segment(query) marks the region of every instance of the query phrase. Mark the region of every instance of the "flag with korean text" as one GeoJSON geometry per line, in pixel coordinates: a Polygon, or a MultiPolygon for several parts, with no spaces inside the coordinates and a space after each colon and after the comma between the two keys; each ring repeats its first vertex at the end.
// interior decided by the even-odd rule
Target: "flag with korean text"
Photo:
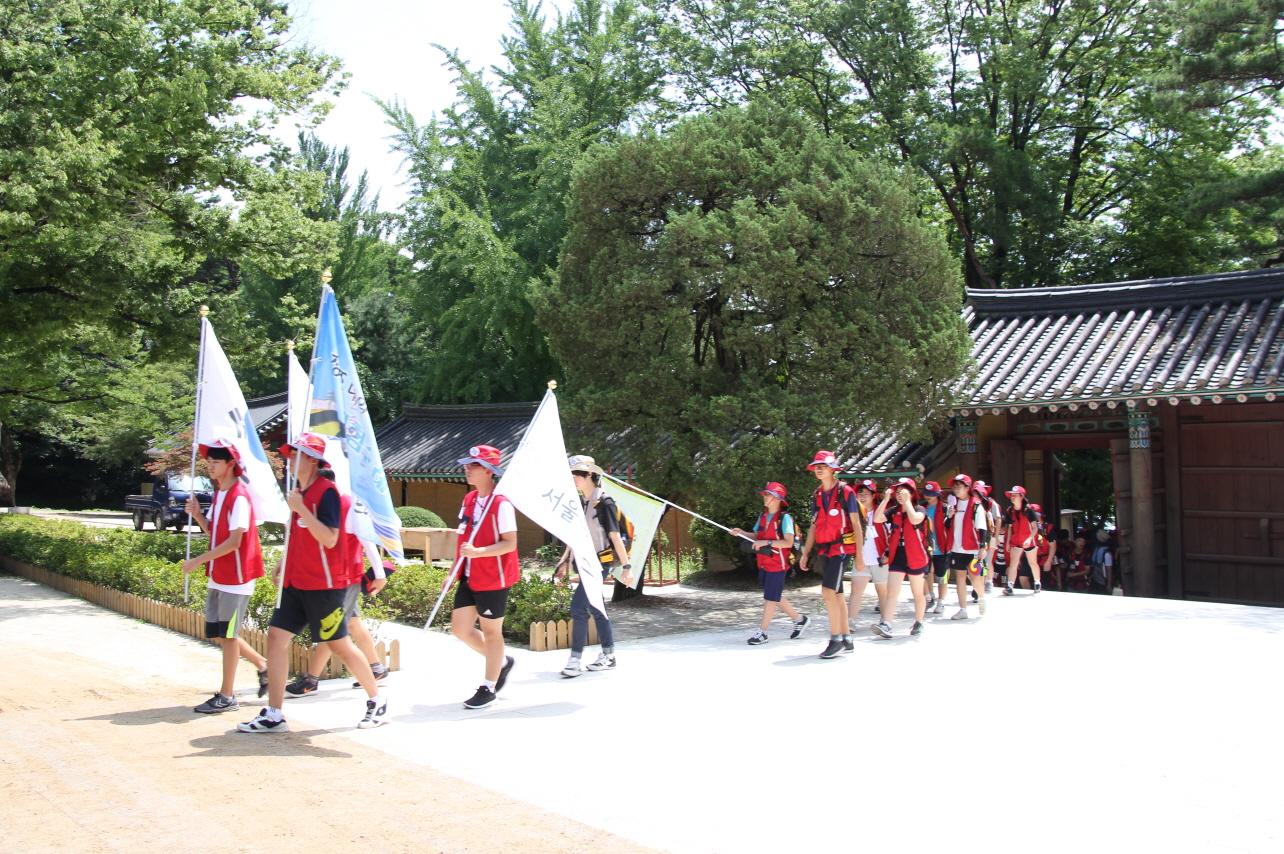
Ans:
{"type": "Polygon", "coordinates": [[[551,389],[544,396],[519,446],[509,461],[495,491],[507,497],[520,512],[572,549],[583,588],[591,606],[603,611],[603,570],[593,543],[579,495],[570,472],[556,398],[551,389]]]}
{"type": "Polygon", "coordinates": [[[200,373],[199,408],[195,439],[199,445],[211,445],[220,439],[236,447],[242,471],[240,479],[249,493],[256,522],[288,523],[289,512],[231,366],[207,319],[202,317],[203,330],[200,373]]]}
{"type": "Polygon", "coordinates": [[[342,491],[341,468],[345,468],[355,512],[355,533],[360,539],[376,543],[395,558],[403,557],[399,519],[395,513],[375,435],[333,290],[323,284],[322,303],[318,318],[316,342],[313,350],[312,391],[306,430],[327,437],[327,460],[335,470],[337,483],[342,491]]]}
{"type": "MultiPolygon", "coordinates": [[[[641,494],[621,484],[603,477],[601,485],[604,490],[616,503],[634,527],[634,537],[626,563],[631,564],[635,576],[641,576],[655,536],[667,507],[665,503],[641,494]]],[[[619,577],[621,571],[617,569],[613,572],[619,577]]]]}

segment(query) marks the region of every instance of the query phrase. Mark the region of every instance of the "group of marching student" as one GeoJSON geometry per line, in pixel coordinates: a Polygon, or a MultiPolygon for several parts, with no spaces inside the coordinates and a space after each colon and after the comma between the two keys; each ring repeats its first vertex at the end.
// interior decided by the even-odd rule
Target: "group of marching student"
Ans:
{"type": "MultiPolygon", "coordinates": [[[[797,560],[799,570],[819,570],[830,635],[820,658],[831,659],[855,649],[851,634],[869,581],[875,585],[877,619],[869,629],[880,638],[894,638],[892,623],[903,584],[908,580],[913,595],[914,619],[909,635],[920,635],[927,612],[944,613],[950,580],[957,592],[958,611],[949,619],[969,620],[968,589],[980,615],[985,615],[992,568],[1012,567],[1004,580],[1003,595],[1013,595],[1028,571],[1033,593],[1040,592],[1042,571],[1053,564],[1055,544],[1035,505],[1027,504],[1024,487],[1015,486],[1006,492],[1012,506],[1003,510],[991,497],[991,487],[962,473],[950,480],[948,497],[935,481],[924,484],[921,492],[913,479],[902,478],[880,492],[874,480],[845,485],[838,478],[841,468],[833,452],[819,451],[808,467],[819,483],[812,497],[813,522],[797,560]],[[850,598],[844,598],[844,577],[851,573],[850,598]]],[[[789,506],[785,486],[774,481],[759,491],[765,506],[752,530],[731,529],[730,534],[753,539],[765,605],[761,625],[747,641],[753,646],[765,643],[777,607],[791,620],[790,639],[800,637],[811,617],[800,613],[783,597],[784,585],[798,533],[791,516],[783,510],[789,506]]]]}
{"type": "MultiPolygon", "coordinates": [[[[373,642],[358,616],[357,603],[361,589],[381,589],[388,566],[376,552],[367,555],[360,539],[353,534],[351,498],[341,495],[326,464],[324,438],[308,432],[280,448],[296,477],[296,487],[286,498],[290,511],[286,553],[273,571],[274,581],[284,572],[280,601],[269,621],[267,658],[263,658],[239,636],[256,580],[265,574],[258,532],[236,449],[229,443],[199,446],[216,489],[209,519],[193,497],[185,509],[209,537],[210,549],[182,563],[185,573],[204,566],[207,575],[206,634],[223,647],[223,680],[218,692],[194,711],[209,714],[239,710],[233,685],[239,657],[245,657],[258,670],[258,697],[268,696],[268,703],[253,720],[238,725],[238,731],[249,733],[285,733],[290,729],[281,709],[286,695],[291,638],[307,627],[317,644],[309,674],[319,674],[331,654],[339,656],[368,696],[360,728],[374,728],[387,722],[387,704],[377,685],[388,673],[374,653],[373,642]],[[372,558],[369,576],[364,571],[364,558],[372,558]]],[[[316,689],[316,677],[307,674],[288,688],[291,696],[302,696],[316,689]]]]}

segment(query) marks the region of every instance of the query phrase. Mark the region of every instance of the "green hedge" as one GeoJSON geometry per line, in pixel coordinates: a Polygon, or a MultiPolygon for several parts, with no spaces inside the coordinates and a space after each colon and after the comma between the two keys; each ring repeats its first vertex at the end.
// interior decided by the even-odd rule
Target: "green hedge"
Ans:
{"type": "Polygon", "coordinates": [[[402,506],[394,509],[401,522],[402,527],[412,528],[417,527],[443,528],[448,527],[438,514],[424,508],[413,506],[402,506]]]}
{"type": "MultiPolygon", "coordinates": [[[[0,514],[0,554],[74,578],[195,611],[204,610],[205,574],[196,571],[190,575],[190,600],[183,603],[183,574],[180,565],[185,556],[186,538],[163,533],[91,528],[76,522],[47,520],[25,515],[0,514]]],[[[362,614],[373,630],[379,622],[394,620],[422,627],[436,601],[448,569],[413,563],[400,567],[377,597],[362,597],[362,614]]],[[[530,622],[569,618],[570,588],[527,575],[511,588],[505,633],[508,638],[525,644],[528,640],[530,622]]],[[[266,627],[275,602],[275,588],[266,577],[260,578],[250,602],[248,622],[255,627],[266,627]]],[[[438,627],[448,626],[451,601],[449,594],[433,624],[438,627]]],[[[280,558],[281,548],[264,547],[264,562],[270,567],[280,558]]],[[[208,548],[206,536],[192,537],[192,554],[200,554],[208,548]]],[[[301,643],[310,643],[306,629],[296,640],[301,643]]]]}

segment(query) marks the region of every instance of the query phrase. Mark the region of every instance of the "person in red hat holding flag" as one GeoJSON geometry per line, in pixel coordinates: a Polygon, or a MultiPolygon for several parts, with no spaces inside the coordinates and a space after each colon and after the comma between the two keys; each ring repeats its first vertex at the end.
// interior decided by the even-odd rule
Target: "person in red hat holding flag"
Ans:
{"type": "Polygon", "coordinates": [[[251,497],[240,479],[242,472],[236,447],[221,440],[210,446],[200,445],[199,450],[217,490],[211,505],[211,518],[206,518],[195,495],[189,497],[185,507],[189,515],[209,537],[209,551],[183,562],[183,571],[187,574],[204,565],[208,580],[205,606],[206,636],[222,647],[222,682],[219,691],[209,700],[193,709],[198,713],[212,714],[239,710],[233,689],[240,657],[252,663],[258,672],[259,682],[258,696],[262,697],[268,690],[267,661],[239,635],[257,579],[265,574],[251,497]]]}
{"type": "Polygon", "coordinates": [[[485,658],[484,680],[472,697],[464,703],[465,708],[476,709],[491,705],[504,686],[516,660],[505,652],[503,625],[509,590],[521,577],[517,549],[517,527],[515,509],[507,497],[495,494],[496,479],[502,476],[501,452],[491,445],[472,446],[467,456],[458,460],[472,489],[465,497],[461,512],[456,566],[463,563],[454,597],[451,619],[452,634],[485,658]]]}
{"type": "Polygon", "coordinates": [[[909,634],[918,636],[922,631],[926,608],[926,582],[931,563],[930,556],[928,517],[917,505],[918,494],[916,485],[911,478],[902,478],[886,490],[881,503],[875,514],[875,523],[889,525],[886,561],[889,571],[888,591],[882,602],[882,620],[870,628],[874,633],[884,638],[892,638],[891,621],[894,616],[901,587],[906,577],[910,578],[911,590],[913,594],[915,621],[909,634]],[[889,512],[889,505],[894,500],[897,506],[889,512]]]}
{"type": "Polygon", "coordinates": [[[350,558],[343,506],[338,489],[332,481],[319,475],[319,468],[325,464],[325,439],[318,434],[304,433],[295,441],[282,445],[280,451],[291,462],[297,478],[297,488],[286,497],[290,511],[287,553],[274,572],[282,586],[280,605],[270,618],[268,636],[269,704],[253,720],[237,725],[240,731],[250,733],[281,733],[290,731],[282,712],[288,669],[288,648],[292,637],[308,627],[315,642],[328,645],[332,654],[339,656],[367,693],[366,714],[357,726],[369,729],[387,723],[387,707],[366,658],[350,640],[346,607],[349,588],[360,583],[360,575],[350,558]]]}
{"type": "Polygon", "coordinates": [[[855,649],[850,634],[847,602],[843,596],[843,576],[855,556],[855,572],[864,570],[863,553],[859,546],[863,524],[860,506],[850,485],[840,483],[835,475],[842,470],[835,456],[831,451],[818,451],[808,469],[813,472],[820,484],[813,496],[813,523],[808,533],[800,560],[800,567],[807,571],[809,555],[814,547],[821,562],[822,590],[830,626],[830,641],[819,657],[829,659],[855,649]]]}
{"type": "Polygon", "coordinates": [[[1037,558],[1037,538],[1039,531],[1039,517],[1028,504],[1024,487],[1017,484],[1005,493],[1011,501],[1011,506],[1004,512],[1003,523],[1008,551],[1008,572],[1005,586],[1003,591],[1004,595],[1014,595],[1013,582],[1022,572],[1022,560],[1027,561],[1033,582],[1033,594],[1041,591],[1041,573],[1037,558]]]}
{"type": "Polygon", "coordinates": [[[798,638],[810,621],[809,617],[796,611],[783,595],[785,580],[792,561],[792,551],[796,535],[793,519],[790,514],[782,512],[788,505],[786,487],[778,482],[771,482],[757,493],[763,497],[764,509],[750,534],[737,527],[729,532],[738,537],[752,536],[764,601],[764,612],[759,628],[748,640],[749,645],[759,645],[768,642],[768,633],[772,619],[777,608],[785,612],[793,623],[790,639],[798,638]]]}

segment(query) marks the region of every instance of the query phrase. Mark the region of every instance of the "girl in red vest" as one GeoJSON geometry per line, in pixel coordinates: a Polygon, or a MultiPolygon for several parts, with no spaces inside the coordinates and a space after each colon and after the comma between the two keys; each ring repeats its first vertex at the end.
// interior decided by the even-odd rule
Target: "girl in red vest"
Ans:
{"type": "Polygon", "coordinates": [[[849,632],[847,603],[843,595],[843,576],[854,559],[856,572],[864,569],[863,553],[860,547],[863,531],[860,506],[852,487],[838,482],[836,475],[841,469],[833,452],[821,450],[807,468],[813,472],[820,484],[813,497],[813,524],[809,530],[800,560],[800,568],[808,570],[808,558],[814,546],[821,563],[822,589],[830,626],[830,641],[819,657],[831,659],[839,654],[854,651],[854,645],[849,632]]]}
{"type": "Polygon", "coordinates": [[[871,579],[875,587],[877,600],[872,610],[881,614],[881,601],[886,592],[887,580],[887,567],[880,562],[886,543],[885,526],[873,524],[873,515],[876,508],[877,485],[874,481],[866,479],[855,485],[857,500],[862,512],[863,530],[863,545],[861,549],[863,569],[853,569],[851,576],[851,589],[848,602],[849,628],[855,630],[855,615],[859,614],[863,601],[863,594],[871,579]]]}
{"type": "Polygon", "coordinates": [[[1018,484],[1005,493],[1012,503],[1003,516],[1008,552],[1008,565],[1007,580],[1003,591],[1004,595],[1014,595],[1013,583],[1021,573],[1021,562],[1026,560],[1033,582],[1033,591],[1036,595],[1041,589],[1041,571],[1037,558],[1037,539],[1039,531],[1039,518],[1026,501],[1026,491],[1018,484]]]}
{"type": "Polygon", "coordinates": [[[259,675],[258,697],[262,697],[268,690],[267,661],[239,635],[257,579],[265,574],[258,532],[249,493],[239,479],[242,473],[237,452],[231,444],[220,441],[211,446],[201,445],[199,449],[217,490],[211,508],[211,519],[206,519],[195,496],[189,497],[186,508],[192,518],[209,537],[210,550],[183,563],[183,571],[189,573],[203,565],[208,579],[205,607],[206,636],[222,647],[222,682],[219,691],[209,700],[194,709],[198,713],[212,714],[238,710],[239,704],[235,698],[234,685],[239,659],[243,657],[254,665],[259,675]]]}
{"type": "Polygon", "coordinates": [[[330,652],[340,658],[367,693],[366,713],[357,727],[374,728],[387,722],[387,702],[381,695],[367,660],[350,639],[345,605],[350,587],[358,583],[359,576],[352,564],[340,494],[334,483],[318,474],[325,462],[326,440],[318,434],[304,433],[295,441],[281,446],[280,452],[285,455],[297,477],[297,487],[286,498],[291,514],[288,524],[288,544],[285,556],[273,572],[282,585],[280,606],[274,610],[268,628],[269,703],[253,720],[238,725],[238,731],[250,733],[288,733],[289,725],[282,713],[288,670],[288,652],[292,638],[307,627],[316,643],[328,645],[330,652]]]}
{"type": "Polygon", "coordinates": [[[791,564],[791,554],[796,534],[792,517],[782,510],[788,506],[786,486],[772,481],[757,493],[763,497],[764,509],[750,534],[737,527],[729,532],[736,537],[752,537],[764,600],[764,610],[759,629],[748,640],[749,645],[759,645],[767,642],[770,624],[777,607],[787,615],[793,623],[790,639],[798,638],[810,621],[809,617],[796,611],[783,595],[785,579],[791,564]]]}
{"type": "Polygon", "coordinates": [[[952,621],[969,619],[967,608],[967,587],[970,582],[981,616],[986,613],[985,585],[983,572],[973,570],[973,564],[986,562],[990,538],[990,515],[984,497],[968,475],[960,473],[951,480],[954,503],[947,518],[945,549],[948,553],[958,597],[959,611],[951,617],[952,621]]]}
{"type": "Polygon", "coordinates": [[[929,519],[929,531],[931,547],[931,561],[937,588],[935,598],[932,594],[932,579],[927,579],[927,606],[934,613],[943,613],[945,607],[944,600],[948,587],[948,580],[949,549],[946,526],[947,516],[947,504],[942,499],[943,495],[940,485],[933,480],[924,484],[923,495],[925,502],[923,509],[929,519]]]}
{"type": "Polygon", "coordinates": [[[464,706],[473,709],[490,706],[504,686],[515,660],[504,652],[503,624],[510,587],[520,578],[515,510],[506,496],[494,494],[496,478],[502,476],[501,453],[496,447],[483,445],[470,448],[468,456],[457,461],[463,466],[466,481],[473,488],[465,497],[461,511],[456,566],[460,571],[451,618],[452,634],[485,658],[484,681],[464,706]]]}
{"type": "Polygon", "coordinates": [[[875,634],[885,638],[892,638],[891,621],[894,616],[901,586],[908,575],[913,595],[915,618],[910,635],[921,634],[926,608],[926,578],[931,564],[926,513],[916,506],[917,488],[912,479],[902,478],[885,491],[883,499],[873,518],[877,524],[887,523],[889,527],[886,561],[889,570],[888,591],[882,603],[882,620],[870,628],[875,634]],[[889,504],[894,500],[898,506],[889,512],[889,504]]]}

